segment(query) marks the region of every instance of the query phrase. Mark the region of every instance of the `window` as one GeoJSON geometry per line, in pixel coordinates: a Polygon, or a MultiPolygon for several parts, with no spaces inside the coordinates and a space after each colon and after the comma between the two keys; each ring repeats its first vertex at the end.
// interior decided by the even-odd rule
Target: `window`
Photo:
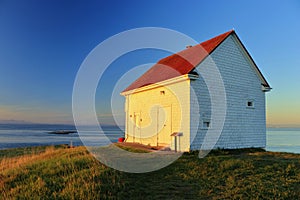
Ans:
{"type": "Polygon", "coordinates": [[[165,95],[165,91],[160,91],[160,95],[165,95]]]}
{"type": "Polygon", "coordinates": [[[210,125],[210,120],[209,119],[205,119],[203,120],[202,129],[206,129],[210,128],[211,124],[210,125]]]}
{"type": "Polygon", "coordinates": [[[204,121],[203,124],[204,129],[205,128],[209,128],[210,124],[210,122],[204,121]]]}
{"type": "Polygon", "coordinates": [[[247,107],[250,108],[254,108],[254,101],[252,100],[248,100],[247,103],[247,107]]]}

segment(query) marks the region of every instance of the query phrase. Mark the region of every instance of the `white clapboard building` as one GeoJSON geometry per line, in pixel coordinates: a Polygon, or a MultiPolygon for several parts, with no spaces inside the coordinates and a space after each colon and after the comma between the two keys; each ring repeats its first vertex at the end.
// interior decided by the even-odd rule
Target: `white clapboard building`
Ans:
{"type": "Polygon", "coordinates": [[[240,148],[257,147],[264,148],[266,144],[266,119],[265,92],[271,91],[271,88],[235,32],[232,30],[194,46],[188,46],[183,50],[160,60],[146,72],[125,89],[121,94],[125,97],[126,124],[125,141],[154,146],[163,146],[182,151],[196,150],[205,147],[206,142],[208,148],[240,148]]]}

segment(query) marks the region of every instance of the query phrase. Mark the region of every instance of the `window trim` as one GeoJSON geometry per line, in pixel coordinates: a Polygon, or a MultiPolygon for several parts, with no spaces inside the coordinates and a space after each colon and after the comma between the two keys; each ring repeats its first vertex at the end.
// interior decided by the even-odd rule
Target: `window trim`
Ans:
{"type": "Polygon", "coordinates": [[[201,129],[206,130],[211,128],[211,120],[209,119],[202,119],[201,129]]]}
{"type": "Polygon", "coordinates": [[[246,108],[253,109],[255,108],[255,101],[252,99],[248,99],[246,103],[246,108]],[[249,105],[250,102],[251,105],[249,105]]]}

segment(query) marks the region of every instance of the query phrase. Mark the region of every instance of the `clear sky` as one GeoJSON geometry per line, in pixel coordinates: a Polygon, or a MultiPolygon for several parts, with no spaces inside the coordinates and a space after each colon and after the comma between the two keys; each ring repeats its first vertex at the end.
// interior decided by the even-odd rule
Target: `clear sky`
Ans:
{"type": "MultiPolygon", "coordinates": [[[[223,1],[203,1],[199,0],[189,1],[165,0],[139,1],[99,1],[27,0],[23,1],[7,0],[0,0],[0,120],[23,120],[32,122],[51,123],[72,123],[72,89],[76,74],[84,59],[92,49],[107,38],[125,30],[141,27],[163,27],[177,30],[191,37],[200,42],[210,38],[234,28],[266,78],[274,89],[267,95],[267,124],[291,124],[300,125],[300,49],[300,1],[291,1],[267,0],[235,1],[231,0],[223,1]]],[[[144,52],[118,59],[108,73],[109,77],[115,81],[132,66],[150,62],[155,62],[162,56],[166,56],[165,52],[144,52]]],[[[102,82],[107,85],[106,92],[97,95],[97,108],[99,117],[108,123],[111,123],[106,117],[110,115],[108,102],[110,98],[109,85],[112,80],[103,78],[102,82]]]]}

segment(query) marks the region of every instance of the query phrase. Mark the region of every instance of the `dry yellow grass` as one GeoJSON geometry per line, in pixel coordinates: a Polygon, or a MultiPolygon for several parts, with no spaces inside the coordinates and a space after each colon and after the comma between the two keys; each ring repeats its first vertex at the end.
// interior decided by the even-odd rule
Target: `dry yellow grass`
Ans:
{"type": "MultiPolygon", "coordinates": [[[[58,148],[48,147],[41,152],[15,157],[0,157],[0,199],[126,199],[170,199],[285,199],[300,199],[300,155],[281,153],[262,152],[256,150],[214,151],[203,159],[198,159],[198,152],[185,153],[181,158],[171,165],[158,171],[142,174],[133,174],[121,172],[108,168],[97,161],[84,147],[69,148],[58,148]]],[[[142,150],[133,150],[138,152],[142,150]]]]}
{"type": "Polygon", "coordinates": [[[14,168],[18,168],[33,162],[37,160],[39,160],[52,157],[56,155],[59,151],[60,150],[55,150],[53,146],[51,146],[46,148],[45,152],[37,154],[32,154],[19,156],[11,158],[9,157],[5,157],[1,159],[0,164],[0,171],[5,171],[14,168]]]}

